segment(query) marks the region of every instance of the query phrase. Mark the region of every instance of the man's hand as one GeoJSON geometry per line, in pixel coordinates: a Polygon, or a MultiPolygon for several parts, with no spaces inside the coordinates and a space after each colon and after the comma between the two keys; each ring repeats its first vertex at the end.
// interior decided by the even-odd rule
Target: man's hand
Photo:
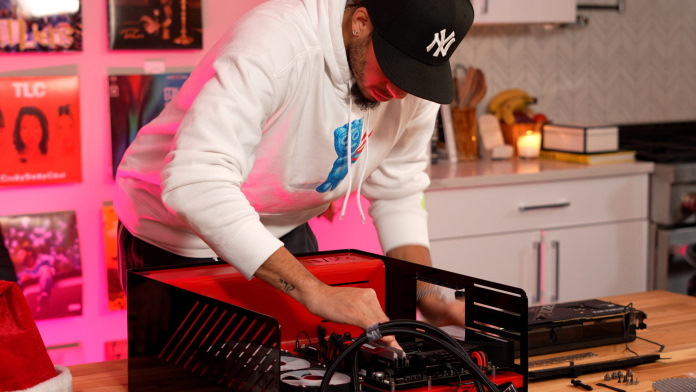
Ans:
{"type": "MultiPolygon", "coordinates": [[[[284,292],[302,304],[312,313],[324,319],[338,323],[358,326],[364,329],[374,324],[389,321],[381,306],[374,290],[350,287],[333,287],[325,284],[313,275],[285,248],[281,247],[269,257],[255,273],[255,277],[261,279],[284,292]]],[[[386,343],[395,348],[401,349],[393,336],[388,336],[381,339],[386,343]]]]}
{"type": "Polygon", "coordinates": [[[444,298],[437,296],[425,296],[418,302],[418,306],[423,316],[429,323],[438,326],[444,326],[451,325],[464,326],[465,306],[463,301],[453,300],[445,300],[444,298]]]}
{"type": "MultiPolygon", "coordinates": [[[[436,326],[456,325],[460,326],[464,326],[464,302],[451,299],[445,299],[437,292],[433,292],[419,298],[417,305],[422,315],[426,318],[428,322],[436,326]]],[[[416,263],[427,266],[431,266],[431,261],[428,249],[422,246],[410,245],[396,248],[387,252],[387,256],[394,258],[416,263]]],[[[424,290],[431,291],[426,287],[431,285],[423,282],[419,282],[418,291],[424,290]]]]}
{"type": "MultiPolygon", "coordinates": [[[[365,329],[376,323],[381,323],[390,321],[382,309],[374,289],[365,289],[349,287],[335,287],[324,285],[319,290],[318,295],[311,295],[307,298],[306,302],[302,302],[310,312],[325,319],[343,324],[355,325],[365,329]]],[[[394,348],[401,349],[393,336],[384,336],[381,340],[385,343],[394,348]]]]}

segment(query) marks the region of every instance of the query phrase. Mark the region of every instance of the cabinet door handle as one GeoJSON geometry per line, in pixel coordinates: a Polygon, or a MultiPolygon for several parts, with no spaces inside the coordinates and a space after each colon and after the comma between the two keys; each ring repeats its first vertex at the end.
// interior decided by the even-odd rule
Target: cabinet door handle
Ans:
{"type": "Polygon", "coordinates": [[[552,245],[555,249],[555,264],[556,268],[555,273],[555,288],[554,301],[558,301],[560,294],[560,242],[556,240],[552,241],[552,245]]]}
{"type": "Polygon", "coordinates": [[[534,298],[533,297],[533,302],[537,303],[541,301],[542,281],[542,245],[541,241],[534,241],[532,246],[536,249],[537,255],[537,264],[536,269],[537,267],[536,276],[537,277],[536,284],[536,294],[534,298]]]}
{"type": "Polygon", "coordinates": [[[523,212],[533,210],[543,209],[562,208],[568,207],[570,206],[570,202],[558,202],[560,203],[555,203],[535,205],[521,205],[518,207],[519,211],[523,212]]]}

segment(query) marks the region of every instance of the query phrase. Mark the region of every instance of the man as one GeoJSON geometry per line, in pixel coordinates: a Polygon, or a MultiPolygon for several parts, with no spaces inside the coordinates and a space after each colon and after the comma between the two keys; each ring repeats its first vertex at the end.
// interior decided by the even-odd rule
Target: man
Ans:
{"type": "MultiPolygon", "coordinates": [[[[426,213],[421,205],[422,192],[428,187],[427,152],[439,104],[452,101],[452,79],[448,60],[471,26],[474,12],[468,0],[368,0],[353,4],[332,0],[268,0],[240,19],[196,68],[178,94],[158,118],[143,128],[124,156],[118,170],[115,207],[123,226],[119,234],[122,274],[125,268],[220,258],[232,264],[248,278],[256,277],[289,294],[319,317],[364,328],[387,320],[373,290],[329,287],[318,280],[301,265],[292,254],[316,250],[316,242],[306,222],[324,211],[330,203],[356,190],[371,201],[370,212],[387,256],[429,265],[426,213]]],[[[426,287],[419,294],[419,306],[424,315],[438,325],[463,315],[463,308],[431,295],[426,287]]]]}

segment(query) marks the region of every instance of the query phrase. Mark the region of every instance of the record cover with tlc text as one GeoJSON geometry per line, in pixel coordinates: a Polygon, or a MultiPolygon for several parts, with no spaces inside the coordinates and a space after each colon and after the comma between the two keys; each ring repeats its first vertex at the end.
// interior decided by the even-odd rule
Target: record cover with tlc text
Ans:
{"type": "Polygon", "coordinates": [[[60,76],[0,77],[0,186],[21,186],[79,182],[82,180],[81,155],[79,84],[78,75],[60,76]]]}

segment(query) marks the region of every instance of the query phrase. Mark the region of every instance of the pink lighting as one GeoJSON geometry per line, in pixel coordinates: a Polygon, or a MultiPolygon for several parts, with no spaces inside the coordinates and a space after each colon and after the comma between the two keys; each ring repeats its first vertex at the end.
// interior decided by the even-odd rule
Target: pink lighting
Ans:
{"type": "MultiPolygon", "coordinates": [[[[234,19],[263,0],[240,0],[226,3],[222,8],[203,7],[204,49],[179,51],[171,50],[109,50],[107,1],[82,1],[83,47],[82,52],[60,53],[3,53],[0,63],[0,73],[4,76],[78,75],[79,79],[82,173],[82,182],[65,184],[0,187],[0,216],[18,215],[62,211],[75,211],[80,239],[80,249],[82,264],[82,316],[37,321],[38,328],[55,364],[66,365],[100,361],[117,356],[123,351],[123,342],[127,337],[125,311],[108,311],[107,278],[104,258],[102,204],[113,200],[113,186],[111,156],[108,75],[125,70],[133,73],[142,72],[146,63],[154,58],[162,60],[168,70],[190,70],[226,30],[234,19]]],[[[46,0],[42,7],[57,5],[58,1],[46,0]]],[[[4,139],[9,130],[0,127],[0,138],[4,139]]],[[[78,0],[69,0],[66,4],[75,4],[78,0]]],[[[0,145],[0,157],[3,153],[4,145],[0,145]]]]}

